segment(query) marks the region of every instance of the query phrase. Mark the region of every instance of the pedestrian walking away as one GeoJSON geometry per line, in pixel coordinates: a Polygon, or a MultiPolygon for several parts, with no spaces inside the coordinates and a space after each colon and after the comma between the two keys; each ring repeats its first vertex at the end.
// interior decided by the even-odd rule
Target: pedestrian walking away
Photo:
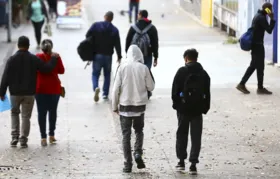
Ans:
{"type": "Polygon", "coordinates": [[[27,20],[29,21],[30,19],[32,23],[34,28],[37,45],[37,49],[40,49],[40,45],[42,36],[42,28],[46,19],[47,19],[47,23],[49,23],[49,19],[46,7],[43,1],[41,0],[33,0],[29,3],[28,8],[28,15],[27,20]]]}
{"type": "Polygon", "coordinates": [[[55,14],[56,18],[58,17],[57,8],[57,0],[47,0],[47,1],[49,8],[49,12],[48,10],[51,20],[53,18],[53,14],[55,14]]]}
{"type": "Polygon", "coordinates": [[[138,19],[138,15],[139,7],[140,0],[129,0],[129,23],[132,23],[132,19],[133,9],[134,11],[135,19],[135,23],[136,23],[138,19]]]}
{"type": "Polygon", "coordinates": [[[276,20],[275,22],[273,11],[272,13],[273,8],[271,3],[264,3],[262,7],[262,10],[259,10],[255,16],[252,21],[253,33],[252,41],[251,54],[251,62],[244,75],[241,81],[237,86],[238,90],[245,94],[249,94],[250,92],[246,87],[245,85],[246,83],[254,72],[256,69],[257,71],[258,86],[257,93],[260,94],[265,94],[270,95],[273,93],[265,88],[264,89],[263,82],[264,77],[265,59],[264,38],[265,31],[270,34],[271,34],[275,26],[276,20]],[[270,24],[268,24],[266,16],[270,16],[270,24]]]}
{"type": "Polygon", "coordinates": [[[143,150],[143,145],[144,135],[143,131],[144,125],[144,118],[146,106],[148,102],[147,91],[153,91],[155,86],[154,80],[152,75],[149,69],[143,64],[144,62],[143,56],[141,50],[135,45],[131,45],[129,49],[128,48],[127,59],[123,62],[122,62],[117,71],[113,87],[112,94],[112,108],[114,112],[120,115],[120,120],[123,137],[122,143],[123,145],[124,158],[125,160],[124,165],[123,172],[128,173],[132,172],[132,165],[131,138],[131,128],[134,128],[136,137],[136,141],[134,147],[134,158],[137,164],[137,168],[141,169],[146,167],[144,162],[142,158],[143,150]]]}
{"type": "Polygon", "coordinates": [[[26,36],[21,36],[18,40],[18,46],[19,50],[12,56],[8,60],[6,64],[4,72],[2,78],[0,88],[0,97],[2,101],[4,101],[8,86],[10,93],[10,99],[12,108],[11,111],[11,131],[12,139],[11,143],[10,143],[12,147],[16,147],[19,140],[22,148],[27,147],[28,138],[30,130],[30,120],[34,103],[34,96],[36,92],[36,85],[37,71],[47,73],[52,71],[55,67],[57,63],[57,54],[53,52],[51,60],[47,64],[28,51],[29,47],[29,40],[26,36]],[[19,116],[20,112],[22,117],[21,122],[21,131],[20,128],[20,120],[19,116]]]}
{"type": "MultiPolygon", "coordinates": [[[[141,10],[138,15],[138,22],[130,28],[126,38],[126,52],[127,52],[130,45],[132,44],[136,44],[141,50],[144,56],[144,63],[150,70],[152,66],[152,63],[154,67],[156,67],[158,62],[158,47],[159,49],[158,40],[158,33],[156,28],[152,23],[152,21],[148,19],[148,12],[145,10],[141,10]],[[153,61],[153,55],[154,57],[154,64],[153,61]]],[[[153,93],[149,92],[148,93],[149,99],[153,93]]]]}
{"type": "Polygon", "coordinates": [[[122,58],[120,38],[119,31],[112,23],[114,16],[113,12],[110,11],[105,14],[104,18],[105,20],[101,22],[97,22],[93,24],[86,34],[86,38],[92,37],[93,41],[93,45],[94,49],[92,49],[93,53],[95,54],[93,58],[94,63],[92,65],[93,70],[92,75],[92,80],[94,93],[94,101],[97,102],[99,101],[99,95],[100,91],[99,84],[99,79],[102,68],[104,73],[103,95],[103,99],[107,101],[110,87],[111,76],[112,56],[114,52],[114,47],[116,50],[118,58],[117,62],[120,62],[122,58]]]}
{"type": "MultiPolygon", "coordinates": [[[[47,119],[47,114],[48,112],[49,132],[49,143],[52,144],[56,142],[55,133],[57,117],[57,109],[60,96],[62,92],[61,89],[62,89],[60,80],[57,74],[64,74],[65,69],[64,68],[62,61],[60,57],[58,57],[57,66],[49,73],[44,73],[38,72],[37,79],[37,83],[35,99],[36,99],[38,114],[38,121],[40,129],[41,137],[41,145],[46,147],[47,143],[46,125],[47,119]]],[[[47,38],[45,41],[44,39],[41,46],[43,53],[38,53],[37,56],[39,58],[44,62],[50,61],[53,47],[53,42],[47,38]]]]}
{"type": "Polygon", "coordinates": [[[175,167],[179,170],[185,170],[185,161],[187,158],[188,135],[190,129],[191,140],[191,144],[192,144],[189,158],[189,162],[191,163],[189,171],[191,175],[196,175],[197,171],[196,164],[199,163],[199,157],[201,146],[201,141],[203,125],[203,118],[202,114],[207,114],[210,108],[210,78],[206,71],[203,68],[201,64],[197,62],[198,52],[194,49],[190,49],[185,52],[183,56],[185,60],[185,66],[181,67],[177,72],[174,78],[172,89],[172,95],[173,107],[177,112],[178,123],[178,127],[176,137],[176,153],[179,160],[178,165],[175,167]]]}

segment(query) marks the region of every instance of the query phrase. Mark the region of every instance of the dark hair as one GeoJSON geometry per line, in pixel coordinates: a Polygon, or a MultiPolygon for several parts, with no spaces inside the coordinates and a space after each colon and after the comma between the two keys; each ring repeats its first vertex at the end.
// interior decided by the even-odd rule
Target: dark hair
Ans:
{"type": "Polygon", "coordinates": [[[186,56],[188,60],[193,61],[197,61],[198,57],[198,53],[199,54],[196,49],[192,48],[193,49],[189,49],[185,51],[183,57],[186,58],[186,56]]]}
{"type": "Polygon", "coordinates": [[[142,10],[138,13],[144,18],[148,18],[148,11],[146,10],[142,10]]]}
{"type": "Polygon", "coordinates": [[[269,2],[265,2],[262,7],[263,11],[264,10],[267,8],[272,8],[272,4],[269,2]]]}
{"type": "Polygon", "coordinates": [[[18,39],[18,47],[21,48],[29,48],[30,44],[29,38],[25,36],[20,36],[18,39]]]}
{"type": "Polygon", "coordinates": [[[105,15],[106,18],[107,16],[108,20],[112,21],[114,17],[114,13],[112,11],[108,11],[105,15]]]}
{"type": "Polygon", "coordinates": [[[51,51],[53,47],[53,43],[50,39],[47,39],[43,40],[41,45],[42,47],[41,48],[44,53],[46,53],[51,52],[51,51]]]}

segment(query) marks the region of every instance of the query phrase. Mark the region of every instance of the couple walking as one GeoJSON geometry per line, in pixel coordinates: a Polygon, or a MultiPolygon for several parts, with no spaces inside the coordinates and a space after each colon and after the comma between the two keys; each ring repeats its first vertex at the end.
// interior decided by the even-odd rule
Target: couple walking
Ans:
{"type": "Polygon", "coordinates": [[[47,112],[49,116],[49,143],[55,143],[55,133],[57,114],[57,108],[61,92],[61,86],[58,74],[64,74],[64,67],[60,56],[56,53],[52,52],[53,46],[53,42],[47,39],[42,42],[42,53],[39,53],[35,56],[28,51],[30,44],[29,39],[22,35],[18,40],[18,51],[8,59],[2,78],[0,88],[0,96],[1,100],[4,100],[8,87],[10,92],[10,98],[12,107],[11,112],[11,133],[12,137],[11,146],[16,147],[19,141],[22,148],[28,147],[28,138],[30,130],[30,120],[35,99],[36,99],[38,114],[38,121],[42,140],[41,141],[42,146],[47,146],[46,121],[47,112]],[[19,115],[21,112],[21,128],[20,125],[20,119],[19,115]]]}

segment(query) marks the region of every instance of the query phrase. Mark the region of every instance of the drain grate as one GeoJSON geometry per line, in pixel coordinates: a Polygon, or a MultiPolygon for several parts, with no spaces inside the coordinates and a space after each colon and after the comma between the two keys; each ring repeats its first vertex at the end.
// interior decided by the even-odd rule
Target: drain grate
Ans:
{"type": "Polygon", "coordinates": [[[1,166],[0,164],[0,172],[9,171],[19,170],[23,170],[22,167],[16,166],[1,166]]]}

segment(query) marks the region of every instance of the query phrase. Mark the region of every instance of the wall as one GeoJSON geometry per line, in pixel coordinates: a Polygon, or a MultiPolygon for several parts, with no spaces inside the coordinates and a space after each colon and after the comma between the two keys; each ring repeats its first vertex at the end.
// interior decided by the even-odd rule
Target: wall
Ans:
{"type": "Polygon", "coordinates": [[[212,15],[213,17],[212,12],[212,0],[202,0],[201,3],[201,19],[202,23],[206,25],[207,26],[212,26],[212,19],[213,21],[212,15]]]}

